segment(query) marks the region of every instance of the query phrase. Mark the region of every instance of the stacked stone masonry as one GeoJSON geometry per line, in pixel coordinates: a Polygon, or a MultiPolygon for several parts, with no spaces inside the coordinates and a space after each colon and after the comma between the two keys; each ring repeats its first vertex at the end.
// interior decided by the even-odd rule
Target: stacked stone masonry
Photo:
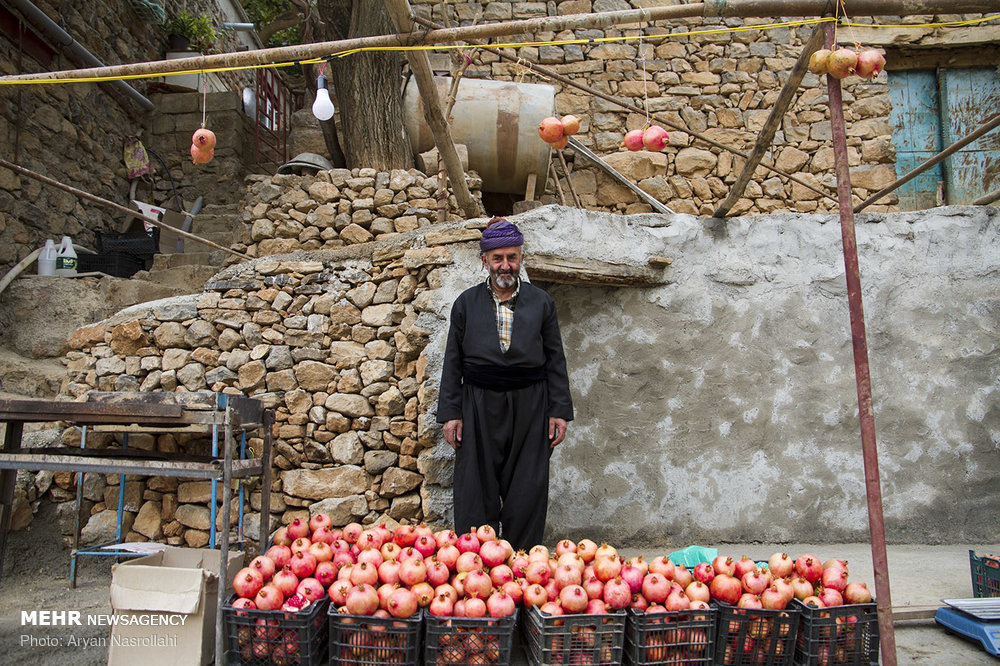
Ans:
{"type": "MultiPolygon", "coordinates": [[[[438,268],[452,262],[446,244],[478,237],[478,229],[464,229],[451,233],[428,233],[430,247],[406,233],[398,243],[349,248],[309,255],[307,260],[265,258],[227,270],[200,295],[170,299],[75,331],[67,361],[71,375],[64,392],[75,398],[89,391],[219,391],[253,396],[275,411],[272,501],[273,526],[323,510],[338,524],[383,520],[411,522],[434,519],[423,511],[417,454],[435,442],[419,418],[426,409],[422,355],[429,333],[416,324],[419,313],[430,308],[429,292],[439,283],[438,268]]],[[[187,482],[161,478],[128,477],[125,494],[127,540],[159,540],[191,546],[205,545],[209,532],[209,482],[187,482]]],[[[98,477],[85,494],[91,517],[83,536],[88,543],[113,534],[118,494],[117,477],[98,477]]],[[[45,473],[21,480],[19,496],[30,501],[48,492],[52,499],[72,505],[71,478],[52,484],[45,473]]],[[[129,446],[159,450],[208,452],[209,441],[174,435],[129,438],[129,446]]],[[[248,511],[260,511],[260,490],[251,486],[248,511]]],[[[256,514],[247,521],[249,538],[256,540],[256,514]]],[[[115,446],[109,435],[87,446],[115,446]]],[[[261,440],[256,435],[247,442],[259,452],[261,440]]],[[[65,442],[79,436],[70,429],[65,442]]]]}

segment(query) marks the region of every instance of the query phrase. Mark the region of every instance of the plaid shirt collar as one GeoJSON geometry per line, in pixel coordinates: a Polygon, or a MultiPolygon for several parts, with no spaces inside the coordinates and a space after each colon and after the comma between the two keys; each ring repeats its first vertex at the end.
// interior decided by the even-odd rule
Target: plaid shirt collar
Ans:
{"type": "Polygon", "coordinates": [[[502,352],[506,353],[509,349],[511,343],[514,314],[514,310],[519,292],[520,284],[519,278],[513,294],[508,299],[501,301],[492,286],[491,281],[487,278],[487,287],[495,305],[495,315],[499,344],[502,352]]]}
{"type": "Polygon", "coordinates": [[[506,300],[501,301],[493,288],[492,283],[489,277],[486,277],[486,286],[496,305],[505,305],[513,310],[515,306],[516,301],[519,294],[520,284],[520,279],[518,278],[513,294],[506,300]]]}

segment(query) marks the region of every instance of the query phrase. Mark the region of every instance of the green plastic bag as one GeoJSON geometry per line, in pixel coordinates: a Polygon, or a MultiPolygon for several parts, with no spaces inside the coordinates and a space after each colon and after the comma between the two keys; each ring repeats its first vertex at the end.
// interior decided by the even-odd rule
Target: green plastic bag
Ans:
{"type": "Polygon", "coordinates": [[[692,545],[669,554],[669,559],[675,564],[682,564],[689,569],[703,562],[710,562],[719,555],[717,548],[708,548],[695,545],[692,545]]]}

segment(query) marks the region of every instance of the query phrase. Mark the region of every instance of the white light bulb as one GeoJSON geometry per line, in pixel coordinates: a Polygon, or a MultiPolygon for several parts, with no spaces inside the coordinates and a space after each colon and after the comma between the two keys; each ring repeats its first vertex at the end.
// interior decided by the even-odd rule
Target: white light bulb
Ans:
{"type": "Polygon", "coordinates": [[[334,114],[335,108],[327,88],[327,77],[320,75],[317,80],[317,92],[315,100],[312,106],[312,112],[317,119],[324,121],[331,119],[334,114]]]}

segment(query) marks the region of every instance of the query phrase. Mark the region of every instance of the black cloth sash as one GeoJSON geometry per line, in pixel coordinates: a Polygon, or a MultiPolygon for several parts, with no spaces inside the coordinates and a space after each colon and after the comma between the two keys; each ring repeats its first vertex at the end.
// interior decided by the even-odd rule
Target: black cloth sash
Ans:
{"type": "Polygon", "coordinates": [[[547,376],[545,366],[527,367],[463,363],[463,381],[479,388],[497,391],[509,391],[522,389],[545,380],[547,376]]]}

